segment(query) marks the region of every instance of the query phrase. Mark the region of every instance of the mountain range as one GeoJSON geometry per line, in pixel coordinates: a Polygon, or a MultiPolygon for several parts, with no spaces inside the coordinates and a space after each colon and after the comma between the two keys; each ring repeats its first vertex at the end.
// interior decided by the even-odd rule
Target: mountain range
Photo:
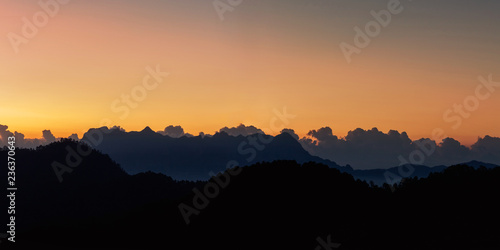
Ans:
{"type": "Polygon", "coordinates": [[[178,180],[208,180],[211,173],[223,172],[227,167],[250,165],[259,162],[268,162],[276,160],[294,160],[300,163],[310,162],[311,161],[320,163],[349,172],[353,170],[349,166],[339,166],[335,162],[310,155],[290,134],[285,133],[275,136],[260,134],[231,136],[224,132],[217,133],[210,137],[199,136],[174,138],[156,133],[148,127],[139,132],[126,132],[115,129],[109,130],[105,127],[97,129],[92,129],[83,135],[82,141],[87,142],[96,149],[108,155],[118,163],[127,173],[132,174],[148,171],[163,173],[178,180]],[[91,143],[98,142],[95,135],[103,135],[99,143],[91,143]]]}
{"type": "MultiPolygon", "coordinates": [[[[184,136],[177,138],[155,132],[148,127],[138,132],[128,132],[118,129],[101,128],[91,129],[83,136],[82,140],[101,152],[107,154],[123,168],[127,173],[132,174],[150,171],[167,175],[177,180],[208,180],[212,175],[223,171],[229,167],[251,165],[260,162],[271,162],[277,160],[293,160],[301,164],[308,162],[320,163],[350,174],[359,179],[379,185],[386,183],[394,184],[404,178],[425,177],[434,172],[440,172],[445,169],[446,165],[429,166],[410,164],[399,166],[388,166],[382,169],[371,169],[367,170],[353,169],[350,165],[341,166],[335,162],[330,160],[311,155],[294,136],[287,132],[274,136],[258,133],[245,136],[241,135],[233,136],[223,131],[216,133],[212,136],[184,136]]],[[[463,163],[475,167],[484,166],[490,168],[498,165],[475,161],[463,163]]]]}

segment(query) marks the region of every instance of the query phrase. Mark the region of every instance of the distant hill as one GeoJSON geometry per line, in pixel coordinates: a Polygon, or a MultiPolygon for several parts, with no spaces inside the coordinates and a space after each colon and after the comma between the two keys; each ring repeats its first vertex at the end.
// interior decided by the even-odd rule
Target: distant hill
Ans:
{"type": "Polygon", "coordinates": [[[478,169],[476,168],[484,167],[488,169],[490,169],[494,168],[499,167],[498,165],[484,162],[478,161],[469,161],[471,162],[466,162],[458,165],[466,165],[478,169]]]}
{"type": "MultiPolygon", "coordinates": [[[[384,169],[358,170],[354,170],[349,173],[355,178],[362,180],[373,183],[380,186],[386,183],[392,184],[401,180],[405,178],[423,178],[427,177],[432,173],[437,173],[442,172],[449,167],[443,165],[431,167],[420,165],[415,165],[410,164],[384,169]]],[[[472,161],[459,164],[457,165],[464,165],[472,167],[476,169],[482,167],[489,169],[499,167],[498,165],[476,161],[472,161]]]]}

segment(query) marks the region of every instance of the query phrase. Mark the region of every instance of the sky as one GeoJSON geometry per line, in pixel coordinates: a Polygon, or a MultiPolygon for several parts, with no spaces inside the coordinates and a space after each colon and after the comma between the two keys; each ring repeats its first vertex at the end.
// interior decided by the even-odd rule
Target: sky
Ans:
{"type": "Polygon", "coordinates": [[[11,131],[21,131],[28,138],[41,138],[43,130],[49,129],[57,137],[67,137],[76,132],[80,137],[90,128],[107,124],[120,126],[129,131],[149,126],[156,131],[171,125],[180,125],[190,134],[212,133],[226,126],[236,126],[241,123],[265,129],[276,115],[274,110],[285,110],[296,116],[286,125],[302,137],[311,130],[328,126],[340,137],[357,128],[406,131],[412,139],[430,138],[434,129],[439,128],[465,145],[472,145],[481,135],[500,136],[500,86],[491,86],[491,82],[500,82],[500,14],[500,1],[485,1],[445,0],[437,2],[423,1],[274,0],[213,1],[209,0],[142,0],[58,1],[40,0],[0,0],[0,124],[8,125],[11,131]],[[341,48],[341,43],[356,46],[356,27],[362,30],[378,21],[372,13],[390,13],[390,21],[367,30],[373,34],[348,58],[341,48]],[[479,79],[490,77],[489,90],[479,79]],[[214,7],[214,3],[229,9],[223,13],[214,7]],[[128,103],[122,99],[123,95],[133,98],[128,103]]]}

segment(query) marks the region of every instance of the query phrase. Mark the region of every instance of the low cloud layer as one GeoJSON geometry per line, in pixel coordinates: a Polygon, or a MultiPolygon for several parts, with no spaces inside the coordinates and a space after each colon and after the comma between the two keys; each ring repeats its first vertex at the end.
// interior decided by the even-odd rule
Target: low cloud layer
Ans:
{"type": "Polygon", "coordinates": [[[241,135],[246,136],[259,133],[261,134],[265,134],[264,133],[261,129],[259,129],[254,126],[245,126],[244,124],[240,124],[238,127],[234,127],[230,128],[226,127],[220,129],[219,132],[225,132],[230,135],[233,136],[237,136],[241,135]]]}
{"type": "Polygon", "coordinates": [[[166,127],[165,128],[163,131],[159,131],[156,133],[160,133],[160,134],[169,136],[174,138],[178,138],[184,136],[185,134],[184,129],[180,126],[176,126],[170,125],[166,127]]]}
{"type": "Polygon", "coordinates": [[[304,137],[299,140],[303,147],[312,154],[324,158],[332,160],[341,165],[348,164],[357,169],[364,169],[385,168],[397,166],[406,163],[420,164],[430,166],[445,165],[449,165],[466,162],[474,160],[483,161],[496,164],[500,164],[500,138],[487,136],[483,138],[479,138],[477,142],[469,148],[462,145],[456,140],[452,138],[446,138],[441,142],[436,142],[432,140],[424,138],[418,140],[412,141],[405,132],[400,132],[392,130],[387,133],[380,131],[376,128],[369,130],[364,130],[359,128],[349,132],[345,138],[340,138],[335,135],[330,127],[324,127],[317,130],[312,130],[304,137]]]}
{"type": "MultiPolygon", "coordinates": [[[[500,138],[488,136],[481,138],[469,148],[452,138],[446,138],[439,142],[424,138],[412,141],[406,132],[399,132],[395,130],[391,130],[385,133],[375,128],[367,130],[359,128],[351,131],[343,138],[337,137],[329,126],[309,131],[306,137],[300,138],[293,129],[285,128],[280,132],[289,134],[298,141],[310,154],[334,161],[340,165],[349,165],[356,169],[364,169],[387,168],[396,166],[406,163],[420,164],[429,166],[450,165],[476,160],[500,165],[500,138]]],[[[43,130],[41,139],[28,139],[20,132],[10,132],[7,125],[0,125],[0,147],[7,145],[7,138],[14,135],[16,139],[16,147],[27,148],[33,148],[60,140],[53,135],[50,130],[43,130]]],[[[236,127],[223,127],[218,132],[224,132],[232,136],[246,136],[258,133],[264,133],[261,129],[241,124],[236,127]]],[[[168,125],[164,130],[156,133],[175,138],[186,136],[190,137],[194,136],[186,132],[181,126],[168,125]]],[[[79,140],[77,133],[72,135],[68,138],[79,140]]],[[[126,131],[119,126],[115,126],[110,129],[126,131]]],[[[212,136],[201,132],[199,136],[212,136]]]]}
{"type": "Polygon", "coordinates": [[[46,130],[42,131],[42,132],[44,140],[48,143],[51,143],[56,141],[56,137],[52,134],[50,130],[46,130]]]}
{"type": "MultiPolygon", "coordinates": [[[[50,130],[46,130],[42,131],[42,138],[40,139],[36,138],[32,139],[25,138],[25,135],[21,133],[16,131],[12,132],[8,130],[8,126],[4,125],[0,125],[0,147],[6,146],[8,141],[9,137],[13,136],[17,139],[15,141],[15,146],[19,148],[35,148],[38,146],[45,145],[56,141],[60,139],[55,137],[50,130]]],[[[69,137],[74,137],[77,135],[75,134],[69,137]]]]}

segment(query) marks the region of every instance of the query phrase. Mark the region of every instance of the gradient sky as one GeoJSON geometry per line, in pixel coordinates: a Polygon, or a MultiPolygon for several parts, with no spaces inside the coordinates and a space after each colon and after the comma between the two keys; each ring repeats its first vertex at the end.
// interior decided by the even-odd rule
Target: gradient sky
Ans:
{"type": "Polygon", "coordinates": [[[363,27],[374,19],[369,11],[387,9],[388,1],[308,0],[245,0],[231,12],[226,12],[224,21],[220,20],[210,0],[152,0],[134,1],[128,0],[72,1],[60,7],[60,11],[15,53],[7,35],[12,32],[22,36],[23,16],[31,20],[34,14],[42,10],[37,0],[0,0],[0,101],[0,124],[9,125],[9,130],[22,132],[28,137],[41,137],[41,130],[50,129],[56,137],[66,137],[73,133],[81,134],[91,127],[98,127],[104,117],[129,130],[140,130],[148,125],[155,130],[161,130],[168,125],[180,125],[190,134],[211,133],[225,126],[235,126],[242,123],[263,128],[268,127],[275,108],[280,110],[286,106],[289,113],[298,115],[287,125],[302,136],[310,130],[329,125],[339,137],[358,127],[366,129],[376,127],[385,132],[391,129],[408,132],[411,138],[430,137],[434,128],[443,128],[447,134],[470,146],[480,135],[500,136],[500,87],[487,99],[480,102],[479,108],[455,130],[452,123],[443,120],[443,113],[475,92],[479,76],[493,75],[494,81],[500,81],[500,1],[481,1],[450,0],[438,1],[402,1],[403,11],[392,19],[359,55],[353,55],[351,64],[347,62],[338,45],[343,42],[353,44],[355,26],[363,27]],[[112,102],[139,84],[147,73],[146,66],[157,66],[171,74],[123,119],[111,109],[112,102]]]}

